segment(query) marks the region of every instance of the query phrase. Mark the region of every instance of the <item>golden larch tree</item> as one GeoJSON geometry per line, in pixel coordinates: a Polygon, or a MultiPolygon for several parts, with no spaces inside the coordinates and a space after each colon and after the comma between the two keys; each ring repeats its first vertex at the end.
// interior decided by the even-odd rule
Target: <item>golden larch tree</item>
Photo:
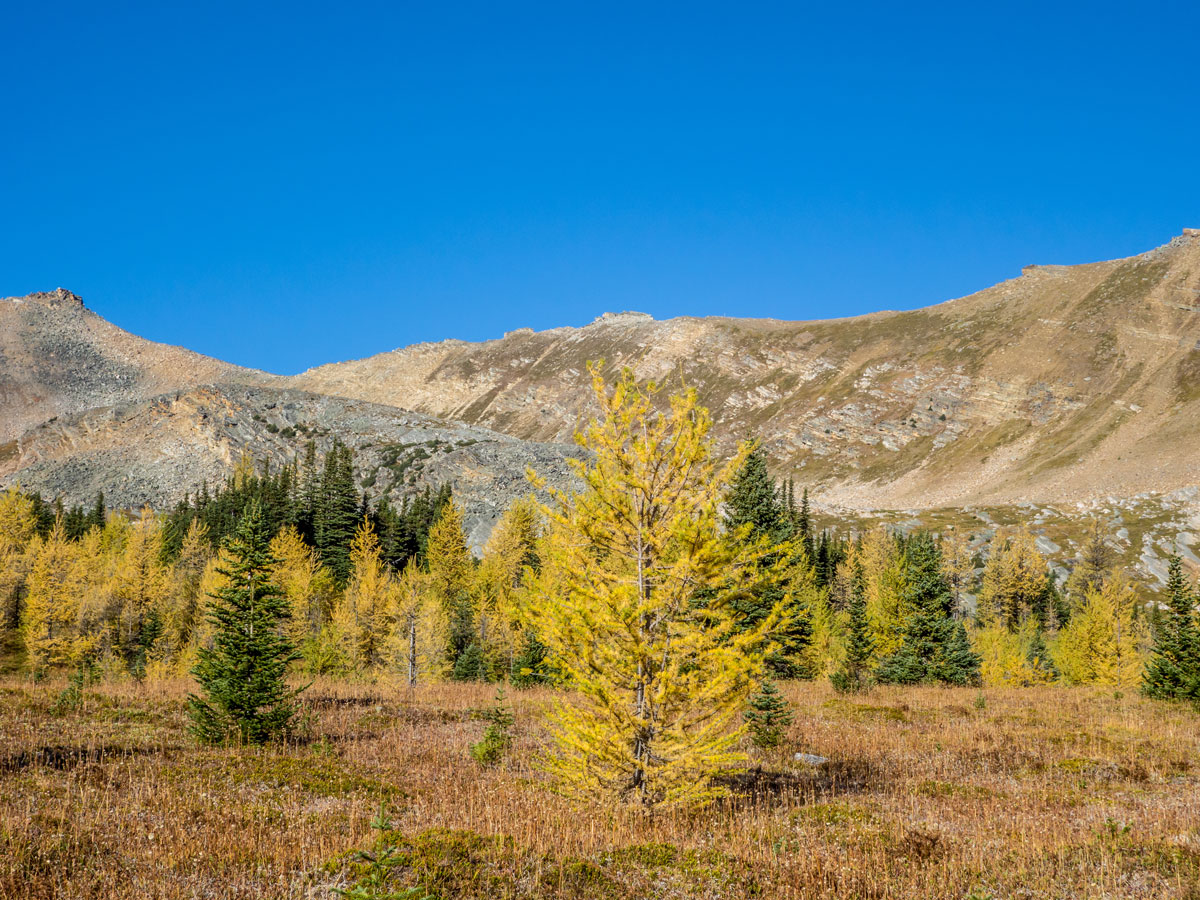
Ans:
{"type": "Polygon", "coordinates": [[[350,579],[334,614],[338,630],[345,644],[348,659],[355,668],[365,670],[377,668],[383,663],[385,650],[389,642],[397,593],[395,577],[383,562],[380,542],[369,519],[364,518],[351,542],[350,555],[352,567],[350,579]]]}
{"type": "Polygon", "coordinates": [[[573,700],[558,702],[549,720],[557,749],[543,761],[564,792],[575,796],[629,799],[645,806],[702,804],[723,793],[714,775],[743,761],[738,723],[746,700],[763,671],[766,636],[782,624],[778,606],[755,627],[741,631],[729,601],[751,589],[761,576],[761,550],[721,535],[719,507],[731,477],[750,451],[746,444],[723,466],[715,462],[709,436],[710,418],[692,389],[675,395],[661,415],[653,408],[654,384],[640,389],[628,371],[607,391],[598,367],[592,367],[593,387],[604,414],[576,437],[594,456],[572,464],[584,487],[577,495],[551,490],[553,503],[543,509],[552,529],[543,545],[542,571],[531,593],[527,615],[550,652],[551,663],[574,691],[573,700]]]}

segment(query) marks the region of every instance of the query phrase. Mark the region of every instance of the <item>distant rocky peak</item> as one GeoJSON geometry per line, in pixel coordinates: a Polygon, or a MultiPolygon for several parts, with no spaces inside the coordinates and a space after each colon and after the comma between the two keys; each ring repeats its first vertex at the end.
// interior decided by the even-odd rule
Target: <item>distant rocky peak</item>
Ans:
{"type": "Polygon", "coordinates": [[[11,300],[34,302],[52,308],[67,308],[84,309],[82,298],[65,288],[59,287],[50,292],[35,292],[22,297],[7,298],[11,300]]]}
{"type": "Polygon", "coordinates": [[[622,312],[606,312],[595,318],[591,324],[604,324],[641,323],[653,321],[653,317],[649,314],[641,312],[631,311],[624,311],[622,312]]]}

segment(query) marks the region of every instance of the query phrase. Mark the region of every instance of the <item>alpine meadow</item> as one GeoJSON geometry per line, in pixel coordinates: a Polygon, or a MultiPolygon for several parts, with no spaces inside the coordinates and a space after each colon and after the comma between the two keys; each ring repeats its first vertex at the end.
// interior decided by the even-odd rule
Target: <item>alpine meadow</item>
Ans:
{"type": "Polygon", "coordinates": [[[1200,900],[1200,227],[1200,117],[1196,117],[1197,4],[779,4],[81,4],[70,1],[5,9],[7,90],[0,108],[0,327],[0,900],[1200,900]]]}

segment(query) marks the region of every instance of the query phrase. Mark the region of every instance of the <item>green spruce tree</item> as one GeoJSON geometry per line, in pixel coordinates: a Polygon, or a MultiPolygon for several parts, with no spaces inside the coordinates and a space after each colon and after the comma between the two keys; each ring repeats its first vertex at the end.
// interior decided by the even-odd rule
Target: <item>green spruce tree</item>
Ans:
{"type": "Polygon", "coordinates": [[[793,723],[793,717],[786,700],[779,691],[772,680],[766,678],[762,683],[760,691],[749,700],[749,707],[744,714],[753,743],[761,749],[773,749],[782,743],[787,727],[793,723]]]}
{"type": "Polygon", "coordinates": [[[1200,630],[1197,626],[1195,610],[1196,597],[1183,574],[1180,557],[1176,555],[1169,560],[1167,591],[1167,609],[1158,629],[1152,655],[1146,666],[1143,678],[1143,691],[1148,696],[1161,699],[1185,699],[1200,703],[1200,630]]]}
{"type": "Polygon", "coordinates": [[[270,551],[270,537],[258,503],[249,503],[234,534],[226,541],[225,550],[230,560],[229,567],[219,569],[227,583],[213,594],[208,617],[215,630],[212,648],[201,648],[194,672],[205,696],[189,695],[188,704],[192,732],[203,742],[218,743],[234,738],[243,743],[263,743],[286,730],[294,713],[299,690],[291,689],[285,681],[288,664],[300,656],[279,626],[288,615],[288,605],[269,574],[276,562],[270,551]]]}
{"type": "Polygon", "coordinates": [[[866,604],[864,571],[860,562],[856,562],[853,569],[849,607],[849,626],[845,658],[840,668],[830,676],[832,685],[838,693],[857,693],[867,690],[870,685],[870,663],[874,650],[874,641],[871,636],[866,604]]]}
{"type": "Polygon", "coordinates": [[[903,605],[912,612],[906,618],[901,648],[880,662],[876,677],[879,682],[908,684],[932,682],[959,685],[977,684],[980,677],[980,659],[972,650],[963,624],[952,616],[953,597],[942,570],[939,546],[930,534],[919,533],[904,540],[906,590],[903,605]]]}

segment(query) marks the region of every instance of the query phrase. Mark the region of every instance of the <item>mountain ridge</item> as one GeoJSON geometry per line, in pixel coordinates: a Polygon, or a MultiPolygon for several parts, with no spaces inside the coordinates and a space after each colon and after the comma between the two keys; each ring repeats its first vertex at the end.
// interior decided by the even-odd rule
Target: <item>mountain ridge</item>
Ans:
{"type": "MultiPolygon", "coordinates": [[[[371,445],[357,410],[327,399],[372,404],[393,419],[420,413],[451,431],[460,426],[485,430],[488,444],[515,450],[501,466],[518,466],[523,441],[570,456],[573,431],[595,412],[586,363],[604,359],[612,370],[628,365],[640,379],[693,385],[713,412],[714,434],[723,452],[751,434],[762,439],[778,474],[812,486],[825,503],[860,509],[1054,501],[1173,490],[1200,482],[1200,454],[1192,453],[1193,435],[1200,432],[1200,229],[1187,229],[1165,245],[1130,257],[1075,265],[1033,265],[990,288],[915,310],[884,310],[836,319],[804,321],[681,316],[659,321],[639,311],[604,313],[585,326],[511,330],[499,339],[418,343],[356,360],[324,364],[293,376],[278,376],[140,338],[102,319],[66,289],[0,300],[0,480],[8,482],[59,467],[44,483],[71,492],[71,479],[101,423],[114,443],[133,424],[121,409],[212,385],[225,399],[243,389],[302,393],[301,405],[323,410],[329,429],[346,427],[360,445],[371,445]]],[[[241,398],[224,446],[281,460],[278,434],[266,428],[265,400],[241,398]]],[[[144,442],[144,465],[153,468],[172,417],[158,412],[159,431],[127,432],[127,443],[144,442]]],[[[210,469],[235,451],[213,452],[200,418],[192,418],[187,428],[210,469]]],[[[183,489],[175,478],[164,496],[183,489]]]]}

